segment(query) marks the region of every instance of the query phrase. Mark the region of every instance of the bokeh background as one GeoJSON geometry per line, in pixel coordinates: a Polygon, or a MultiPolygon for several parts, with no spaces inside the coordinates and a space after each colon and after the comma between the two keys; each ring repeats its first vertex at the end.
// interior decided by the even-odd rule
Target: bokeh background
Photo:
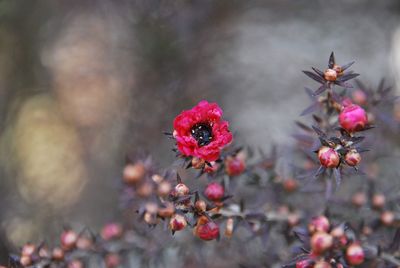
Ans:
{"type": "Polygon", "coordinates": [[[274,142],[284,144],[293,142],[290,134],[294,127],[293,122],[308,102],[303,90],[303,86],[316,86],[300,72],[312,66],[324,68],[331,51],[335,51],[337,61],[342,64],[356,59],[354,70],[361,74],[361,80],[375,87],[383,76],[396,88],[400,82],[400,2],[396,0],[375,1],[371,0],[295,0],[244,1],[182,0],[171,1],[153,0],[99,0],[39,1],[0,0],[0,213],[0,260],[4,262],[8,253],[27,241],[36,241],[54,236],[66,224],[90,225],[95,228],[115,217],[117,213],[117,189],[125,154],[137,152],[150,152],[162,167],[173,161],[171,142],[162,135],[162,131],[171,129],[171,121],[181,110],[192,106],[202,99],[219,102],[240,142],[267,148],[274,142]]]}

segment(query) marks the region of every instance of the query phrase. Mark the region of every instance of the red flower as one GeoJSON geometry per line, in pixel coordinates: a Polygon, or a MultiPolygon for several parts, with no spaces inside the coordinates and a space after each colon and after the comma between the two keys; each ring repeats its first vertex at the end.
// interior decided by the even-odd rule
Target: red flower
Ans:
{"type": "Polygon", "coordinates": [[[177,143],[177,147],[183,156],[192,156],[204,159],[209,162],[217,160],[219,158],[221,150],[232,141],[232,135],[228,129],[228,122],[221,120],[222,114],[221,108],[215,103],[209,103],[204,100],[190,110],[184,111],[174,119],[174,137],[177,143]]]}

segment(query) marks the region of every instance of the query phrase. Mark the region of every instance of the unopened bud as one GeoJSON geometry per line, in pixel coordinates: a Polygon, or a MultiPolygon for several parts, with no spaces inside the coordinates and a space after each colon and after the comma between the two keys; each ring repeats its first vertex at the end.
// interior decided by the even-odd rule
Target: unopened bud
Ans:
{"type": "Polygon", "coordinates": [[[139,162],[138,163],[126,165],[123,171],[123,179],[125,183],[132,184],[136,183],[140,181],[144,178],[146,171],[146,169],[143,163],[139,162]]]}

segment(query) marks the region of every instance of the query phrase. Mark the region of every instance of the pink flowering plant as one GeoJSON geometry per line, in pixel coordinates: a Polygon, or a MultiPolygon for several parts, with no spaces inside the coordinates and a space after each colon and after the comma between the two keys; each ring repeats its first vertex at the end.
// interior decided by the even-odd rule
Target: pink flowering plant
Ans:
{"type": "Polygon", "coordinates": [[[224,262],[243,267],[272,267],[277,265],[296,268],[393,267],[400,267],[400,219],[397,206],[398,198],[384,193],[377,183],[378,167],[370,162],[380,157],[382,150],[393,142],[390,138],[382,139],[384,133],[398,134],[400,118],[392,92],[381,83],[378,90],[369,89],[356,79],[356,89],[351,82],[359,75],[350,70],[353,63],[338,65],[332,52],[324,72],[316,68],[303,72],[319,84],[316,89],[305,88],[312,102],[300,115],[312,115],[312,124],[296,121],[298,128],[293,135],[297,142],[288,150],[281,150],[285,145],[274,145],[268,154],[260,149],[236,144],[228,121],[224,120],[222,108],[217,104],[203,100],[190,109],[183,111],[171,121],[171,131],[165,133],[172,141],[176,159],[170,167],[161,170],[149,155],[129,155],[121,173],[120,196],[121,219],[108,223],[98,232],[86,228],[82,230],[64,229],[57,244],[25,243],[19,253],[10,256],[9,267],[85,267],[92,263],[97,267],[128,267],[131,254],[141,254],[141,268],[155,262],[164,263],[163,257],[169,247],[177,247],[182,267],[213,267],[218,255],[229,254],[229,258],[222,257],[224,262]],[[342,183],[346,184],[355,177],[362,177],[362,182],[351,196],[337,195],[342,183]],[[242,249],[256,240],[260,242],[255,253],[242,249]],[[282,172],[280,159],[286,159],[288,153],[292,156],[282,172]],[[216,249],[205,257],[203,250],[207,245],[216,249]],[[238,254],[229,251],[235,243],[239,243],[238,254]],[[383,140],[378,148],[374,147],[374,139],[383,140]],[[282,254],[282,247],[275,246],[278,242],[287,249],[282,254]],[[307,206],[311,194],[313,204],[307,206]]]}

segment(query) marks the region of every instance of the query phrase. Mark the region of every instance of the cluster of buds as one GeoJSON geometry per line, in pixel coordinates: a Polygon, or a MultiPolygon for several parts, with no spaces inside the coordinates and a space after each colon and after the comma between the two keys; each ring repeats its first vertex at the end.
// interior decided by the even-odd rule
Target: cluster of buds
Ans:
{"type": "Polygon", "coordinates": [[[359,232],[345,223],[333,225],[326,216],[320,215],[311,219],[307,228],[298,228],[295,232],[297,237],[301,240],[302,244],[300,249],[302,253],[295,257],[294,261],[283,267],[310,268],[341,268],[359,266],[371,267],[378,262],[382,263],[383,267],[397,267],[399,262],[394,256],[387,252],[380,246],[373,246],[369,241],[364,238],[358,238],[359,232]]]}
{"type": "MultiPolygon", "coordinates": [[[[325,170],[330,169],[334,170],[334,174],[338,183],[341,179],[341,171],[342,167],[347,166],[357,168],[362,161],[361,153],[367,150],[359,147],[359,144],[365,137],[356,135],[358,131],[363,131],[372,128],[368,118],[367,112],[359,105],[354,103],[348,98],[344,98],[342,93],[340,94],[335,91],[333,87],[336,85],[345,89],[354,88],[348,81],[359,75],[350,71],[346,71],[354,62],[347,64],[342,67],[336,64],[333,52],[329,58],[328,69],[324,72],[312,67],[315,73],[304,71],[305,74],[322,85],[314,92],[311,90],[307,89],[308,94],[316,101],[302,113],[303,115],[315,111],[316,108],[323,107],[323,117],[312,115],[317,125],[312,127],[318,135],[321,146],[315,151],[317,153],[320,167],[316,174],[318,176],[325,173],[325,170]],[[320,95],[327,90],[326,96],[316,97],[320,95]],[[331,133],[336,130],[335,134],[331,133]]],[[[361,96],[358,96],[357,102],[360,103],[361,96]]],[[[302,127],[307,129],[306,125],[301,125],[302,127]]]]}
{"type": "Polygon", "coordinates": [[[298,231],[302,233],[297,235],[302,238],[304,245],[303,249],[304,253],[296,257],[295,261],[286,267],[307,268],[341,268],[350,266],[354,266],[362,264],[366,261],[366,251],[362,246],[355,238],[355,234],[351,230],[347,229],[345,224],[341,224],[336,226],[332,226],[329,220],[326,216],[321,215],[313,218],[308,225],[308,231],[298,231]]]}
{"type": "Polygon", "coordinates": [[[399,225],[399,218],[397,214],[391,208],[395,207],[395,202],[392,200],[388,200],[383,193],[368,193],[368,194],[363,191],[358,191],[353,194],[351,200],[352,205],[357,208],[361,209],[368,204],[371,209],[371,213],[375,212],[372,218],[375,218],[370,225],[364,225],[362,232],[365,236],[371,234],[373,230],[382,227],[394,227],[399,225]]]}
{"type": "Polygon", "coordinates": [[[103,227],[99,235],[95,235],[90,232],[85,230],[79,233],[71,229],[67,229],[62,232],[60,236],[59,245],[50,249],[44,242],[37,245],[30,243],[25,244],[21,250],[20,255],[11,255],[10,258],[11,267],[52,267],[83,268],[87,266],[93,255],[102,256],[98,260],[98,266],[109,268],[115,268],[120,266],[122,258],[122,249],[113,250],[114,246],[111,244],[121,242],[119,240],[123,239],[123,227],[117,223],[109,223],[103,227]]]}

